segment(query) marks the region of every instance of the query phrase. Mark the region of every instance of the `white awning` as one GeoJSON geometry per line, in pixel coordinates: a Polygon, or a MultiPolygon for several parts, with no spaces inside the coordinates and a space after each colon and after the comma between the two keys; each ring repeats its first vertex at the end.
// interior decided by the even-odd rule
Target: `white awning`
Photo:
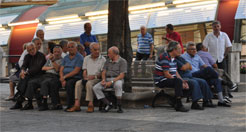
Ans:
{"type": "Polygon", "coordinates": [[[235,19],[246,19],[246,0],[240,0],[237,10],[235,17],[235,19]]]}
{"type": "Polygon", "coordinates": [[[15,14],[14,15],[0,16],[0,23],[1,25],[10,23],[12,21],[19,15],[15,14]]]}
{"type": "Polygon", "coordinates": [[[160,10],[162,11],[153,12],[150,17],[149,22],[147,27],[150,28],[163,27],[167,25],[167,24],[178,25],[190,24],[197,23],[205,22],[214,21],[215,19],[218,3],[219,2],[215,1],[208,4],[204,4],[202,5],[200,4],[195,6],[191,4],[181,5],[180,7],[176,7],[160,10]]]}

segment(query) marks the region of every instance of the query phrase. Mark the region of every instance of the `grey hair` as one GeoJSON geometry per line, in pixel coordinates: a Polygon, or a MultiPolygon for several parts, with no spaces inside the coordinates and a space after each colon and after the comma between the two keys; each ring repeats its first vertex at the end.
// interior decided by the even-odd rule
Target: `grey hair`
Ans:
{"type": "Polygon", "coordinates": [[[75,47],[79,47],[78,46],[77,42],[73,41],[69,41],[68,44],[74,44],[75,47]]]}
{"type": "Polygon", "coordinates": [[[36,40],[38,40],[43,41],[39,38],[37,37],[33,39],[32,41],[34,44],[36,40]]]}
{"type": "Polygon", "coordinates": [[[220,21],[214,21],[213,20],[212,25],[218,25],[216,24],[221,25],[220,21]]]}
{"type": "Polygon", "coordinates": [[[190,41],[186,44],[186,49],[189,49],[190,46],[196,46],[196,44],[194,42],[190,41]]]}
{"type": "Polygon", "coordinates": [[[171,52],[176,49],[178,48],[176,47],[180,44],[179,43],[175,41],[172,41],[168,43],[168,46],[166,50],[167,52],[171,52]]]}
{"type": "Polygon", "coordinates": [[[26,43],[26,48],[32,45],[32,46],[36,47],[36,46],[33,42],[30,42],[26,43]]]}
{"type": "Polygon", "coordinates": [[[90,49],[93,49],[94,44],[95,45],[99,45],[99,43],[92,42],[90,45],[90,49]]]}
{"type": "Polygon", "coordinates": [[[143,25],[139,28],[142,29],[142,28],[146,29],[147,28],[143,25]]]}
{"type": "Polygon", "coordinates": [[[108,48],[111,49],[114,54],[119,55],[119,51],[118,47],[114,46],[110,47],[112,48],[108,48]]]}

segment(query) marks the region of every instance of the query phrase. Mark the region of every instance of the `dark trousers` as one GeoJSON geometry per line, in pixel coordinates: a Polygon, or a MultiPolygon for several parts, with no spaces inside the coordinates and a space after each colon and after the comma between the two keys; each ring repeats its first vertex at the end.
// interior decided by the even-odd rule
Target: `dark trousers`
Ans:
{"type": "Polygon", "coordinates": [[[223,69],[226,73],[227,72],[227,68],[226,59],[225,57],[222,62],[219,63],[217,60],[216,64],[217,64],[219,69],[223,69]]]}
{"type": "Polygon", "coordinates": [[[219,80],[218,75],[218,74],[214,69],[210,67],[206,67],[206,68],[200,70],[193,73],[192,74],[193,77],[205,79],[211,87],[211,85],[214,85],[216,88],[217,92],[222,92],[221,80],[219,80]]]}
{"type": "Polygon", "coordinates": [[[33,96],[35,95],[37,96],[38,94],[38,98],[41,98],[40,94],[38,93],[37,89],[41,87],[41,83],[43,79],[43,77],[41,76],[39,77],[31,78],[28,82],[25,94],[25,98],[26,97],[29,99],[33,99],[33,96]]]}
{"type": "Polygon", "coordinates": [[[74,100],[75,96],[75,85],[76,81],[80,80],[76,78],[67,78],[66,81],[66,85],[65,86],[67,94],[67,107],[70,108],[74,105],[74,104],[75,98],[74,100]]]}
{"type": "Polygon", "coordinates": [[[134,72],[136,76],[138,70],[138,66],[141,60],[143,60],[141,64],[141,68],[142,74],[143,76],[146,72],[146,60],[148,60],[148,59],[150,55],[151,54],[142,54],[137,52],[136,57],[136,59],[134,65],[134,72]]]}
{"type": "Polygon", "coordinates": [[[167,79],[163,81],[158,83],[157,85],[159,88],[170,87],[174,88],[175,90],[175,96],[178,97],[184,96],[183,95],[183,83],[181,79],[177,78],[172,78],[174,79],[167,79]]]}
{"type": "Polygon", "coordinates": [[[41,84],[41,88],[40,93],[42,96],[46,96],[50,95],[52,104],[55,105],[60,104],[59,88],[61,87],[61,84],[58,76],[54,74],[44,74],[44,79],[41,84]]]}

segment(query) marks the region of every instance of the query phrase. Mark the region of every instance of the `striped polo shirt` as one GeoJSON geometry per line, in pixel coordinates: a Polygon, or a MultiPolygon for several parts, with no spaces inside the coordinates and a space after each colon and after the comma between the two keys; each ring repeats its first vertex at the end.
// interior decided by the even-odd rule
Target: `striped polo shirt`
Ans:
{"type": "Polygon", "coordinates": [[[153,45],[153,40],[152,35],[146,32],[146,33],[143,37],[141,33],[137,36],[138,47],[137,52],[143,54],[150,54],[150,48],[152,43],[153,45]]]}
{"type": "Polygon", "coordinates": [[[174,77],[176,77],[177,66],[177,62],[176,62],[175,58],[171,58],[169,54],[168,53],[164,53],[160,55],[157,60],[155,64],[154,80],[155,84],[157,84],[161,82],[166,80],[167,79],[164,74],[164,71],[169,71],[170,74],[174,77]]]}

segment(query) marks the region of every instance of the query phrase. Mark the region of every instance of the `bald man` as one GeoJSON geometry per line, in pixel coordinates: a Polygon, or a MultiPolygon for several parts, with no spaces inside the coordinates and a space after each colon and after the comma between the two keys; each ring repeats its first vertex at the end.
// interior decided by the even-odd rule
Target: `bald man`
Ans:
{"type": "Polygon", "coordinates": [[[108,52],[108,56],[109,58],[107,59],[103,68],[102,75],[102,81],[96,84],[93,88],[93,90],[98,100],[100,100],[105,104],[107,105],[104,110],[104,112],[108,112],[113,106],[111,101],[110,103],[106,98],[103,92],[103,89],[109,88],[113,87],[115,90],[115,94],[117,98],[117,102],[118,108],[117,112],[120,113],[124,112],[123,111],[121,107],[121,100],[122,94],[123,80],[125,75],[127,71],[127,63],[125,59],[121,58],[119,54],[119,50],[117,47],[113,46],[114,47],[109,48],[108,52]]]}

